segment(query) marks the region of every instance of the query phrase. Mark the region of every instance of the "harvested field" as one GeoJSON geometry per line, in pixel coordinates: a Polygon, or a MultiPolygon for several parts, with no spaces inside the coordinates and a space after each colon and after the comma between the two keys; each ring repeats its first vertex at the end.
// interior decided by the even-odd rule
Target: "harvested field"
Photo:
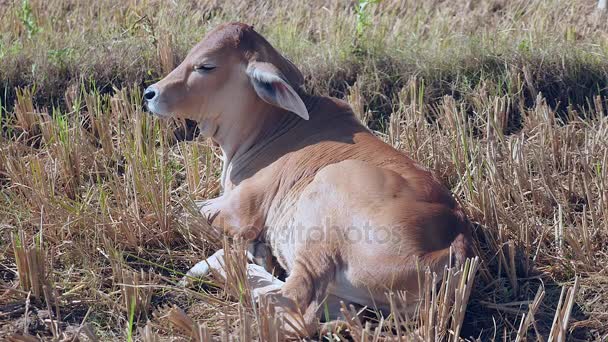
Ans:
{"type": "Polygon", "coordinates": [[[414,315],[405,313],[396,294],[393,314],[365,323],[354,317],[346,330],[316,339],[368,341],[387,336],[419,340],[607,340],[608,331],[608,12],[597,11],[593,0],[504,1],[500,0],[325,2],[174,0],[85,1],[69,0],[0,0],[0,334],[23,342],[25,334],[45,340],[157,340],[222,338],[274,340],[279,324],[251,303],[249,289],[242,287],[244,260],[242,245],[213,231],[193,209],[193,201],[217,196],[220,165],[217,148],[197,134],[194,123],[161,121],[147,114],[142,106],[142,90],[172,70],[206,31],[223,22],[237,20],[251,24],[304,72],[308,92],[347,99],[363,122],[386,141],[437,172],[474,221],[478,258],[462,273],[450,273],[451,285],[434,289],[420,279],[428,294],[414,315]],[[223,246],[230,252],[230,279],[209,278],[188,289],[176,285],[188,268],[223,246]],[[447,292],[456,293],[457,301],[453,308],[443,299],[447,292]]]}

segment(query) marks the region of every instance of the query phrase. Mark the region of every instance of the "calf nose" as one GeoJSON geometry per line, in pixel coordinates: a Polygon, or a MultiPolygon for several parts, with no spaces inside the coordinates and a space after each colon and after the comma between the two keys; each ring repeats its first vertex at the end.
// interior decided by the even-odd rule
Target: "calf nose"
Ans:
{"type": "Polygon", "coordinates": [[[151,101],[157,97],[158,92],[153,86],[149,86],[144,92],[144,99],[147,101],[151,101]]]}

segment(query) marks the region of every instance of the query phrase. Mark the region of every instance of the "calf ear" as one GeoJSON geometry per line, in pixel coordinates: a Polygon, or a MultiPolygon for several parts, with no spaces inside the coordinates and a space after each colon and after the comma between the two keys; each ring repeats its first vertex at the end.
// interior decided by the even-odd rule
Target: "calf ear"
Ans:
{"type": "Polygon", "coordinates": [[[309,120],[309,114],[307,109],[301,98],[288,82],[283,79],[282,75],[276,67],[269,63],[253,61],[249,63],[247,70],[248,75],[256,92],[261,99],[268,103],[292,112],[306,120],[309,120]]]}

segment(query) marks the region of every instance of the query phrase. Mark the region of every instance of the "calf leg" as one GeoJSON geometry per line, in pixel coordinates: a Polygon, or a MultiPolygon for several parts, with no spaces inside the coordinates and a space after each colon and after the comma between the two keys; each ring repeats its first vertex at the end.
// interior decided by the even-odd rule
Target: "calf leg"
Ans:
{"type": "Polygon", "coordinates": [[[212,269],[216,271],[225,278],[225,272],[223,268],[224,262],[224,250],[220,249],[212,255],[206,259],[199,262],[186,273],[186,276],[181,279],[179,283],[180,286],[186,286],[190,284],[193,279],[197,278],[201,278],[208,275],[212,269]]]}
{"type": "MultiPolygon", "coordinates": [[[[312,249],[297,257],[295,264],[284,286],[278,292],[269,294],[270,301],[275,307],[275,314],[282,315],[285,322],[285,333],[301,337],[313,335],[318,329],[318,319],[327,303],[327,287],[334,277],[336,270],[336,263],[330,258],[321,254],[314,255],[312,249]]],[[[337,316],[334,311],[329,316],[337,316]]]]}
{"type": "MultiPolygon", "coordinates": [[[[247,264],[247,279],[254,298],[256,301],[261,295],[278,290],[282,287],[284,283],[266,270],[272,269],[272,265],[262,264],[264,265],[251,264],[247,264]]],[[[182,286],[188,285],[192,279],[207,276],[211,271],[215,271],[221,276],[226,278],[226,274],[224,268],[224,250],[220,249],[207,259],[199,262],[187,272],[186,276],[178,283],[182,286]]],[[[247,258],[251,261],[265,263],[271,261],[270,253],[267,245],[260,242],[253,242],[248,245],[247,258]]]]}

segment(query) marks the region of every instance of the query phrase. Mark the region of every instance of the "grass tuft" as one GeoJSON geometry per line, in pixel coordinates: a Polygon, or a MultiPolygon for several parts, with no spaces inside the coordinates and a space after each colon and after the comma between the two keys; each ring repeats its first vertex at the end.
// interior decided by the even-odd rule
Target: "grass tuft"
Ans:
{"type": "Polygon", "coordinates": [[[595,1],[438,1],[408,2],[385,0],[357,8],[353,3],[289,2],[134,1],[0,0],[0,289],[0,335],[17,341],[43,339],[135,340],[156,341],[176,336],[200,340],[215,338],[281,340],[281,322],[272,317],[270,303],[253,306],[245,280],[245,257],[238,241],[227,241],[197,213],[195,202],[218,196],[219,160],[216,148],[197,135],[188,123],[159,121],[142,111],[141,88],[170,71],[208,30],[223,21],[238,20],[250,23],[302,69],[310,92],[348,99],[360,120],[380,137],[438,174],[474,221],[477,258],[440,276],[421,271],[420,285],[424,296],[414,312],[406,311],[404,294],[392,294],[393,312],[387,317],[344,306],[345,326],[328,327],[327,339],[374,341],[399,337],[417,340],[559,340],[572,339],[605,340],[608,336],[608,282],[605,275],[608,237],[608,30],[606,13],[595,11],[595,1]],[[227,279],[203,280],[193,290],[174,287],[190,266],[223,247],[227,252],[227,279]]]}

